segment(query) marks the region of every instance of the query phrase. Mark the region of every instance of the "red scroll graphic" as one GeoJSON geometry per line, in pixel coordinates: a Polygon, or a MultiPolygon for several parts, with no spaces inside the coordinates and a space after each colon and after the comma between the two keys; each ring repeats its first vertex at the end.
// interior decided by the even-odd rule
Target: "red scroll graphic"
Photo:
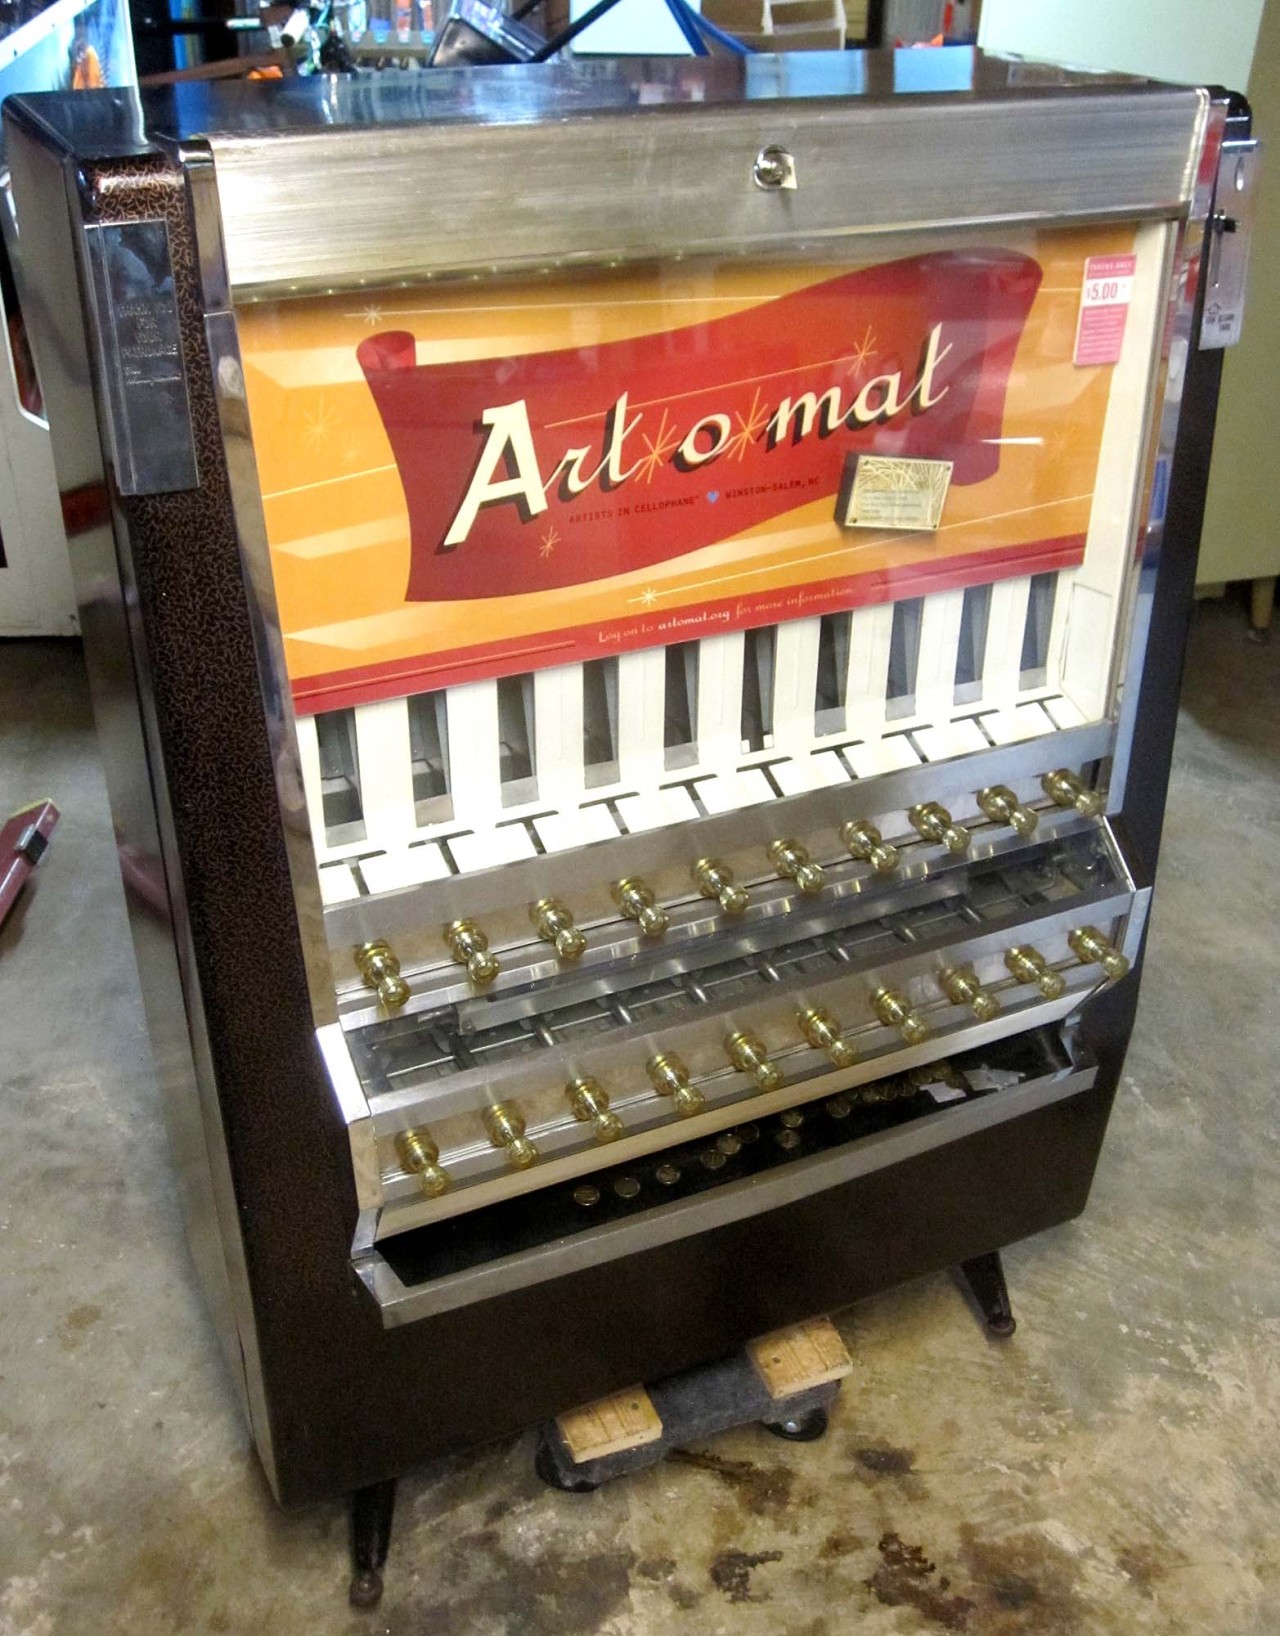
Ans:
{"type": "Polygon", "coordinates": [[[1013,357],[1042,274],[1034,259],[1009,251],[968,249],[923,255],[837,276],[721,318],[625,340],[513,357],[418,365],[413,335],[391,331],[364,340],[357,354],[388,435],[405,493],[412,533],[408,601],[496,597],[598,580],[687,554],[837,491],[849,451],[953,460],[955,484],[977,483],[996,471],[1005,394],[1013,357]]]}

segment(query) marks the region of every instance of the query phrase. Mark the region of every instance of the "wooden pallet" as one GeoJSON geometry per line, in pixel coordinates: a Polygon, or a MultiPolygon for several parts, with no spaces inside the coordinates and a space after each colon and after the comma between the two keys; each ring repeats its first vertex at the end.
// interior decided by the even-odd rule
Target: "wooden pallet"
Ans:
{"type": "MultiPolygon", "coordinates": [[[[836,1382],[851,1373],[852,1363],[836,1329],[826,1317],[786,1327],[749,1343],[743,1350],[773,1402],[785,1399],[815,1387],[836,1382]]],[[[637,1386],[571,1410],[557,1418],[556,1425],[575,1465],[658,1442],[664,1433],[663,1421],[645,1387],[637,1386]]]]}

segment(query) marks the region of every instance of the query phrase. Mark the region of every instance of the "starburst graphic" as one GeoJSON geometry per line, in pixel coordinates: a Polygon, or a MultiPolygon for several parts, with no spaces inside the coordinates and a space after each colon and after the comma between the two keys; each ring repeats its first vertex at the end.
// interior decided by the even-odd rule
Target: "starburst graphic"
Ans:
{"type": "Polygon", "coordinates": [[[653,587],[647,587],[641,594],[638,600],[647,608],[651,608],[655,605],[659,595],[653,587]]]}
{"type": "Polygon", "coordinates": [[[314,410],[304,413],[303,419],[302,440],[308,452],[314,454],[321,452],[329,442],[337,426],[337,416],[322,395],[317,401],[314,410]]]}
{"type": "Polygon", "coordinates": [[[363,322],[370,327],[375,327],[383,321],[384,313],[382,307],[376,304],[371,304],[362,309],[360,316],[363,322]]]}
{"type": "Polygon", "coordinates": [[[664,407],[656,436],[652,439],[644,433],[644,439],[648,452],[640,461],[639,476],[647,483],[651,483],[655,474],[667,460],[680,441],[674,427],[668,427],[668,413],[664,407]]]}
{"type": "Polygon", "coordinates": [[[561,541],[561,538],[552,524],[541,538],[539,550],[540,557],[545,561],[551,557],[555,548],[561,541]]]}
{"type": "Polygon", "coordinates": [[[1056,462],[1076,456],[1078,440],[1075,427],[1067,427],[1054,430],[1043,441],[1043,449],[1056,462]]]}
{"type": "Polygon", "coordinates": [[[762,403],[758,387],[754,393],[751,407],[746,417],[737,412],[739,430],[727,441],[725,454],[741,462],[752,444],[757,440],[768,424],[769,418],[766,406],[762,403]]]}
{"type": "Polygon", "coordinates": [[[875,336],[872,328],[869,324],[862,341],[855,346],[847,372],[851,374],[856,374],[860,377],[870,360],[878,355],[875,345],[875,336]]]}

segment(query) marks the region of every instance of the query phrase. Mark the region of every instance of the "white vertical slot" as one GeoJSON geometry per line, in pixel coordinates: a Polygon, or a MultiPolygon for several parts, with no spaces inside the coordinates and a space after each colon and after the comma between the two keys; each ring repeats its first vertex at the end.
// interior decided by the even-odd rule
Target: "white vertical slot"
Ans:
{"type": "Polygon", "coordinates": [[[982,667],[982,702],[985,707],[1009,708],[1017,701],[1020,684],[1022,652],[1030,591],[1030,576],[1023,576],[996,582],[992,587],[985,652],[982,667]]]}
{"type": "Polygon", "coordinates": [[[451,765],[451,793],[455,818],[459,823],[488,829],[501,812],[500,743],[497,684],[493,679],[454,686],[447,690],[446,703],[451,765]]]}
{"type": "Polygon", "coordinates": [[[850,624],[849,659],[845,705],[846,731],[852,736],[871,739],[881,736],[885,728],[888,676],[893,626],[893,603],[853,610],[850,624]]]}
{"type": "Polygon", "coordinates": [[[1063,659],[1069,626],[1072,600],[1072,588],[1076,578],[1076,569],[1067,569],[1058,572],[1053,612],[1046,657],[1046,685],[1056,693],[1062,686],[1063,659]]]}
{"type": "Polygon", "coordinates": [[[821,627],[821,619],[816,617],[786,622],[777,626],[773,710],[774,749],[794,755],[806,753],[813,745],[815,734],[815,708],[821,627]]]}
{"type": "Polygon", "coordinates": [[[403,697],[360,706],[354,712],[361,795],[366,836],[371,846],[391,849],[408,844],[416,830],[410,737],[407,700],[403,697]]]}
{"type": "Polygon", "coordinates": [[[697,740],[699,765],[713,769],[734,767],[741,758],[741,725],[744,649],[744,633],[734,632],[702,640],[699,645],[697,717],[697,740]]]}
{"type": "Polygon", "coordinates": [[[618,758],[620,783],[635,786],[642,792],[658,789],[665,771],[664,733],[665,723],[665,648],[658,647],[620,655],[618,659],[618,758]]]}
{"type": "Polygon", "coordinates": [[[923,606],[916,683],[915,716],[939,727],[950,721],[954,712],[955,676],[964,602],[964,590],[952,590],[925,597],[923,606]]]}
{"type": "Polygon", "coordinates": [[[539,799],[559,811],[575,804],[584,788],[584,687],[582,666],[566,665],[534,672],[535,741],[539,799]]]}
{"type": "Polygon", "coordinates": [[[314,850],[318,861],[323,861],[329,854],[324,818],[320,754],[315,719],[313,715],[298,714],[295,719],[298,749],[306,803],[314,850]]]}

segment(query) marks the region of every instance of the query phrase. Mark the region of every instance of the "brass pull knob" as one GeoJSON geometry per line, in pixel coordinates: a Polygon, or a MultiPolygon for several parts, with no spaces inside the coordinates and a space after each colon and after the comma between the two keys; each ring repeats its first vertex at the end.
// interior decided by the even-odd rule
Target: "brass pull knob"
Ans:
{"type": "Polygon", "coordinates": [[[914,1045],[924,1040],[930,1032],[928,1025],[900,992],[881,986],[871,996],[872,1008],[881,1022],[887,1026],[897,1028],[907,1044],[914,1045]]]}
{"type": "Polygon", "coordinates": [[[940,971],[937,979],[940,988],[948,1000],[957,1005],[967,1005],[979,1021],[987,1021],[997,1015],[1001,1008],[999,998],[984,987],[978,978],[972,966],[957,966],[940,971]]]}
{"type": "Polygon", "coordinates": [[[591,1123],[596,1142],[605,1143],[618,1139],[624,1132],[623,1122],[610,1108],[608,1095],[595,1078],[583,1076],[574,1079],[565,1087],[565,1093],[576,1120],[591,1123]]]}
{"type": "Polygon", "coordinates": [[[739,915],[745,911],[749,902],[747,890],[734,882],[733,872],[728,866],[716,859],[704,858],[697,861],[693,868],[693,877],[702,896],[717,899],[723,912],[727,915],[739,915]]]}
{"type": "Polygon", "coordinates": [[[768,856],[780,875],[793,879],[803,894],[813,895],[821,891],[824,879],[824,872],[821,865],[813,862],[806,847],[793,839],[779,839],[769,844],[768,856]]]}
{"type": "Polygon", "coordinates": [[[826,1008],[814,1005],[802,1008],[797,1014],[797,1020],[803,1036],[812,1047],[826,1051],[833,1065],[840,1068],[848,1067],[856,1061],[858,1054],[854,1046],[844,1039],[840,1025],[826,1008]]]}
{"type": "Polygon", "coordinates": [[[997,785],[978,792],[977,801],[984,814],[994,822],[1008,825],[1020,836],[1025,838],[1033,834],[1038,825],[1038,814],[1020,802],[1014,791],[1003,785],[997,785]]]}
{"type": "Polygon", "coordinates": [[[560,900],[545,897],[531,905],[529,910],[530,918],[540,938],[553,946],[559,959],[568,962],[577,961],[586,950],[587,942],[585,935],[574,924],[572,913],[560,900]]]}
{"type": "Polygon", "coordinates": [[[643,935],[652,938],[660,938],[668,928],[669,919],[665,910],[657,904],[654,892],[644,881],[636,876],[617,881],[612,888],[613,899],[624,917],[637,922],[643,935]]]}
{"type": "Polygon", "coordinates": [[[751,1076],[762,1091],[771,1091],[780,1087],[784,1077],[778,1066],[769,1060],[767,1048],[762,1040],[750,1030],[739,1030],[727,1036],[723,1044],[729,1059],[734,1068],[751,1076]]]}
{"type": "Polygon", "coordinates": [[[703,1111],[705,1104],[702,1094],[691,1085],[687,1068],[682,1059],[674,1053],[659,1053],[650,1058],[646,1064],[647,1075],[658,1094],[671,1097],[678,1114],[685,1118],[703,1111]]]}
{"type": "Polygon", "coordinates": [[[376,939],[359,946],[354,951],[355,964],[366,986],[376,992],[379,1002],[388,1010],[397,1010],[406,1003],[410,995],[409,986],[400,975],[400,963],[384,939],[376,939]]]}
{"type": "Polygon", "coordinates": [[[1052,1000],[1060,997],[1065,990],[1065,980],[1062,975],[1050,967],[1042,954],[1032,946],[1024,945],[1007,950],[1004,957],[1006,967],[1019,982],[1035,984],[1045,998],[1052,1000]]]}
{"type": "Polygon", "coordinates": [[[472,981],[478,985],[488,984],[497,976],[500,968],[498,960],[489,950],[487,937],[470,919],[460,919],[452,922],[445,928],[444,935],[446,944],[455,961],[465,966],[472,981]]]}
{"type": "Polygon", "coordinates": [[[439,1148],[426,1129],[420,1127],[401,1132],[396,1139],[396,1151],[404,1169],[417,1177],[423,1193],[430,1198],[437,1197],[449,1188],[452,1179],[439,1163],[439,1148]]]}
{"type": "Polygon", "coordinates": [[[896,847],[885,842],[877,826],[864,818],[847,821],[840,830],[841,839],[852,856],[859,860],[869,862],[878,873],[889,873],[896,869],[900,860],[900,854],[896,847]]]}
{"type": "Polygon", "coordinates": [[[927,840],[944,845],[949,853],[958,854],[967,851],[971,838],[969,832],[965,827],[954,822],[948,810],[934,801],[912,807],[907,815],[910,822],[920,835],[927,840]]]}
{"type": "Polygon", "coordinates": [[[485,1111],[484,1120],[491,1145],[505,1153],[508,1162],[514,1169],[524,1170],[536,1163],[540,1155],[534,1143],[525,1136],[525,1121],[516,1108],[501,1104],[494,1104],[485,1111]]]}
{"type": "Polygon", "coordinates": [[[1043,776],[1041,781],[1043,790],[1055,804],[1061,807],[1073,807],[1084,816],[1095,817],[1101,814],[1106,806],[1103,792],[1087,788],[1076,774],[1067,769],[1058,769],[1043,776]]]}
{"type": "Polygon", "coordinates": [[[1099,964],[1108,980],[1117,980],[1127,974],[1130,968],[1130,961],[1094,926],[1085,926],[1068,933],[1069,946],[1083,962],[1099,964]]]}

